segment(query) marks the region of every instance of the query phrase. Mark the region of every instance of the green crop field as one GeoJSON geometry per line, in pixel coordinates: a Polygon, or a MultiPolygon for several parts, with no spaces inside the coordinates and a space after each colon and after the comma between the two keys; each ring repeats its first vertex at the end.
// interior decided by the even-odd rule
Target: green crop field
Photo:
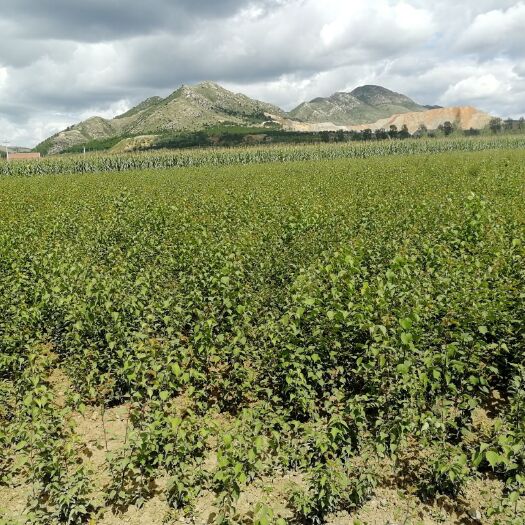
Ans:
{"type": "Polygon", "coordinates": [[[335,144],[271,145],[238,147],[232,148],[196,148],[191,150],[169,149],[156,152],[132,153],[105,153],[82,155],[49,156],[37,161],[0,162],[0,176],[10,175],[23,176],[108,172],[116,172],[133,170],[211,166],[298,161],[309,161],[364,158],[382,156],[441,153],[459,151],[467,152],[508,149],[525,149],[525,134],[475,137],[458,137],[434,139],[394,140],[367,141],[335,144]]]}
{"type": "MultiPolygon", "coordinates": [[[[149,155],[124,157],[47,159],[40,163],[0,164],[0,248],[0,523],[138,524],[185,523],[316,524],[524,524],[525,518],[525,150],[500,148],[488,138],[470,141],[403,142],[390,145],[276,148],[149,155]],[[66,175],[108,167],[109,172],[66,175]],[[387,157],[376,148],[399,148],[387,157]],[[167,170],[119,170],[149,166],[167,170]]],[[[501,145],[523,147],[518,140],[501,145]]]]}

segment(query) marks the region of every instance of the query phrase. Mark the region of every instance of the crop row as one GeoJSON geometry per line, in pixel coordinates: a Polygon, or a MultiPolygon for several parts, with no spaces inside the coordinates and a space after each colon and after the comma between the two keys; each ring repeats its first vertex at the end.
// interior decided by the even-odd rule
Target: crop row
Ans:
{"type": "Polygon", "coordinates": [[[10,175],[25,176],[53,174],[66,174],[155,169],[166,169],[199,166],[213,166],[310,160],[314,161],[412,154],[428,154],[459,151],[469,152],[498,149],[525,149],[525,136],[510,136],[471,138],[428,139],[404,141],[385,141],[361,143],[318,145],[248,147],[229,149],[210,149],[187,151],[173,151],[121,154],[51,157],[36,161],[0,163],[0,176],[10,175]]]}
{"type": "Polygon", "coordinates": [[[190,171],[153,171],[68,177],[3,178],[0,187],[0,490],[27,489],[26,523],[80,523],[134,504],[140,507],[157,493],[160,479],[169,520],[196,513],[210,498],[216,523],[323,523],[335,512],[357,513],[380,487],[391,486],[420,502],[447,501],[459,508],[468,498],[460,498],[474,483],[486,483],[493,493],[481,509],[483,523],[521,524],[525,518],[525,281],[524,152],[499,152],[200,168],[190,171]],[[117,406],[125,415],[125,435],[118,449],[109,451],[101,464],[90,463],[82,430],[117,406]],[[258,483],[294,478],[285,495],[286,511],[258,483]],[[250,513],[242,515],[241,501],[251,489],[257,496],[250,513]]]}

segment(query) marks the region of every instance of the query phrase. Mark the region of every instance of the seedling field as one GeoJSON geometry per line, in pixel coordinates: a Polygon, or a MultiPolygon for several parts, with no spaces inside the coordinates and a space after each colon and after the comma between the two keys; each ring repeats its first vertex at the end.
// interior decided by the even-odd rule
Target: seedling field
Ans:
{"type": "Polygon", "coordinates": [[[358,159],[340,154],[307,157],[294,162],[270,148],[248,162],[234,161],[245,152],[191,153],[202,166],[83,174],[65,167],[38,177],[38,169],[4,163],[0,186],[0,517],[0,523],[91,524],[192,522],[274,524],[292,523],[385,524],[475,523],[517,525],[525,523],[525,151],[495,148],[488,151],[412,152],[358,159]]]}

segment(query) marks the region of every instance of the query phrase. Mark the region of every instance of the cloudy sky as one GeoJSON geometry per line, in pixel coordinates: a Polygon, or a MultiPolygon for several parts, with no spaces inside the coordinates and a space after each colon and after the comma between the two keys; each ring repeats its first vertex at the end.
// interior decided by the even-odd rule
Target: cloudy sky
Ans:
{"type": "Polygon", "coordinates": [[[525,0],[206,0],[0,0],[0,142],[7,139],[13,144],[32,146],[51,134],[93,114],[112,117],[151,95],[166,95],[182,84],[214,79],[226,87],[290,109],[302,101],[372,82],[406,94],[423,104],[457,105],[470,104],[503,117],[525,115],[525,0]]]}

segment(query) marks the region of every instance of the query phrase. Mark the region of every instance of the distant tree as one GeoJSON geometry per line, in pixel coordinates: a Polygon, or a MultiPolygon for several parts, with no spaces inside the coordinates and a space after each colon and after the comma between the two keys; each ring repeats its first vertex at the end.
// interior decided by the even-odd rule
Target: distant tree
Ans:
{"type": "Polygon", "coordinates": [[[480,130],[477,129],[471,128],[467,130],[464,130],[464,135],[467,136],[475,136],[480,135],[480,130]]]}
{"type": "Polygon", "coordinates": [[[504,127],[505,131],[510,131],[513,129],[514,125],[514,121],[510,118],[509,118],[504,121],[504,127]]]}
{"type": "Polygon", "coordinates": [[[520,130],[525,129],[525,117],[521,117],[518,121],[518,129],[520,130]]]}
{"type": "Polygon", "coordinates": [[[453,125],[450,121],[446,121],[443,125],[443,132],[445,135],[446,136],[450,135],[454,130],[454,126],[453,125]]]}
{"type": "Polygon", "coordinates": [[[321,140],[322,142],[326,142],[326,143],[330,142],[330,133],[327,131],[322,131],[320,134],[321,140]]]}
{"type": "Polygon", "coordinates": [[[418,134],[421,136],[426,136],[428,132],[428,128],[427,127],[424,123],[420,123],[417,130],[417,134],[418,134]]]}
{"type": "Polygon", "coordinates": [[[397,138],[398,134],[398,129],[396,125],[391,125],[389,129],[388,135],[393,139],[393,138],[397,138]]]}
{"type": "Polygon", "coordinates": [[[383,140],[388,138],[388,134],[384,128],[380,128],[375,130],[374,134],[377,140],[383,140]]]}
{"type": "Polygon", "coordinates": [[[344,130],[340,129],[338,131],[337,129],[335,140],[338,142],[344,142],[345,140],[345,135],[344,130]]]}
{"type": "Polygon", "coordinates": [[[490,129],[493,133],[497,133],[501,131],[502,127],[502,120],[503,119],[495,117],[497,118],[492,118],[489,123],[489,127],[490,129]]]}
{"type": "Polygon", "coordinates": [[[408,138],[410,137],[410,133],[406,124],[403,124],[402,128],[401,129],[398,134],[399,138],[404,139],[408,138]]]}
{"type": "Polygon", "coordinates": [[[372,131],[370,128],[366,128],[368,129],[363,130],[362,135],[363,140],[371,140],[372,138],[372,131]]]}

